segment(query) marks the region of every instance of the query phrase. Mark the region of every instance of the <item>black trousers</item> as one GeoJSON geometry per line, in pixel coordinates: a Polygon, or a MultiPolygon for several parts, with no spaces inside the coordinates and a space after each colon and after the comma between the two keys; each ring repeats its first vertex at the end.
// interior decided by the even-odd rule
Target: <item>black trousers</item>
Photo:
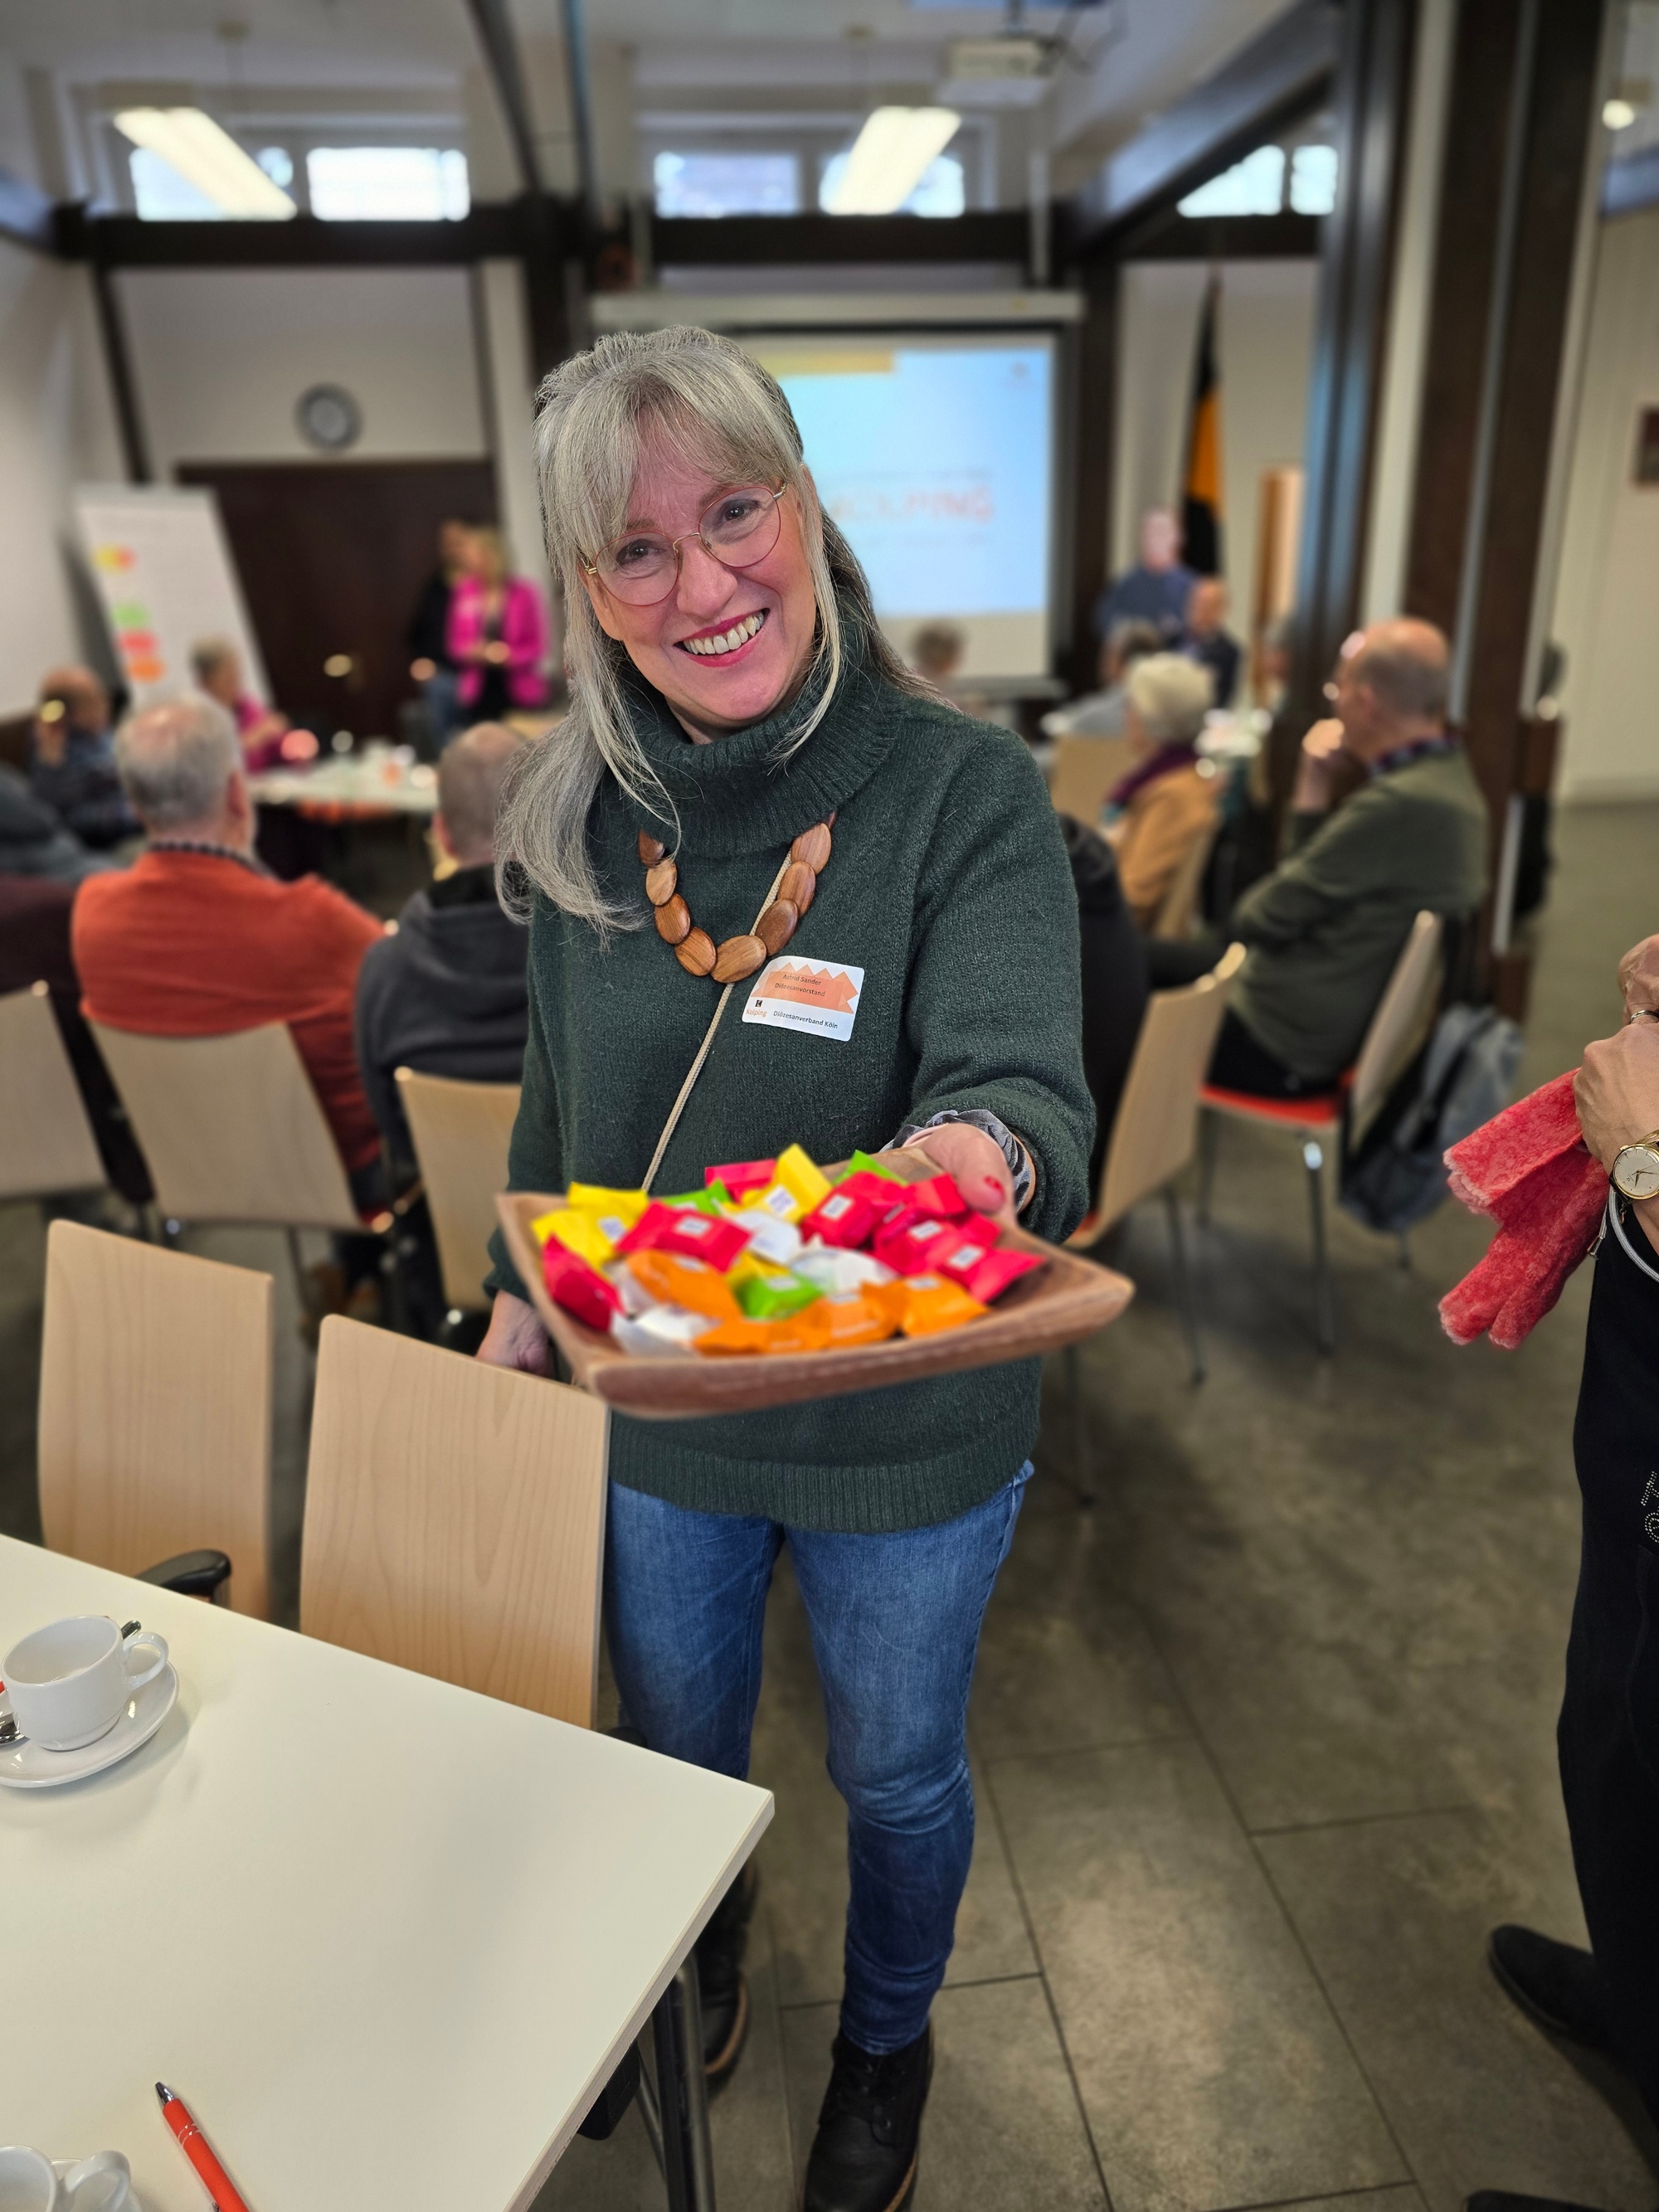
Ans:
{"type": "MultiPolygon", "coordinates": [[[[1656,2122],[1659,2124],[1659,1283],[1643,1273],[1609,1231],[1597,1258],[1573,1446],[1583,1507],[1581,1569],[1567,1653],[1565,1692],[1557,1734],[1560,1771],[1580,1894],[1621,2062],[1656,2122]]],[[[1633,1219],[1625,1228],[1633,1250],[1658,1271],[1659,1257],[1633,1219]]]]}

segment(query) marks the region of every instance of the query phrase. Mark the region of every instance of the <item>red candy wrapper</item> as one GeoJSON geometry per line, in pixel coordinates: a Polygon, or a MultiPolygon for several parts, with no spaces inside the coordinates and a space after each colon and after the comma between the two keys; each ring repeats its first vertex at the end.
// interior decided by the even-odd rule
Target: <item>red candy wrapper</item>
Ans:
{"type": "Polygon", "coordinates": [[[544,1281],[550,1297],[585,1325],[602,1332],[609,1330],[612,1314],[621,1310],[622,1300],[615,1287],[605,1278],[551,1237],[543,1249],[544,1281]]]}
{"type": "Polygon", "coordinates": [[[722,1183],[734,1200],[741,1200],[746,1194],[765,1189],[775,1180],[775,1159],[769,1159],[706,1168],[705,1184],[710,1186],[718,1182],[722,1183]]]}
{"type": "Polygon", "coordinates": [[[895,1223],[891,1219],[878,1231],[873,1249],[876,1258],[899,1274],[907,1276],[925,1273],[936,1264],[936,1256],[958,1241],[950,1225],[940,1220],[918,1217],[912,1213],[895,1223]]]}
{"type": "Polygon", "coordinates": [[[970,1209],[954,1181],[948,1174],[941,1171],[932,1177],[907,1186],[907,1194],[915,1211],[926,1217],[946,1219],[957,1218],[969,1212],[970,1209]]]}
{"type": "Polygon", "coordinates": [[[960,1285],[983,1304],[990,1304],[1018,1279],[1046,1263],[1041,1255],[1012,1249],[996,1249],[985,1252],[975,1264],[967,1268],[939,1261],[939,1270],[960,1285]]]}
{"type": "Polygon", "coordinates": [[[913,1187],[895,1179],[868,1170],[860,1170],[848,1176],[835,1186],[837,1191],[867,1200],[881,1214],[913,1187]]]}
{"type": "Polygon", "coordinates": [[[621,1255],[654,1249],[701,1260],[721,1274],[732,1266],[750,1243],[749,1232],[730,1220],[695,1212],[678,1211],[653,1201],[617,1248],[621,1255]]]}
{"type": "Polygon", "coordinates": [[[965,1270],[970,1270],[997,1245],[999,1233],[994,1224],[984,1216],[977,1215],[950,1224],[949,1242],[933,1246],[937,1256],[930,1264],[965,1286],[965,1270]]]}
{"type": "Polygon", "coordinates": [[[817,1237],[828,1245],[846,1249],[862,1247],[875,1230],[878,1217],[876,1206],[866,1197],[857,1194],[843,1185],[836,1188],[799,1224],[803,1237],[817,1237]]]}

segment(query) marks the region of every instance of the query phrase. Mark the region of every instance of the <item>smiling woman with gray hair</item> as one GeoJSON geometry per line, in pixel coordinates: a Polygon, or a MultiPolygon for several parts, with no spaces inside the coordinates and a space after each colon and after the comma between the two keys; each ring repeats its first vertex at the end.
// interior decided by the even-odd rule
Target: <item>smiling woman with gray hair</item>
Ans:
{"type": "MultiPolygon", "coordinates": [[[[706,1166],[777,1153],[793,1139],[826,1163],[862,1146],[920,1141],[983,1211],[1063,1237],[1083,1213],[1091,1114],[1081,1065],[1078,915],[1063,844],[1039,775],[1018,739],[963,715],[907,674],[879,629],[857,560],[820,507],[785,395],[760,364],[726,339],[684,329],[605,338],[544,384],[537,435],[550,557],[565,591],[572,710],[515,775],[497,836],[504,892],[530,921],[530,1031],[510,1170],[514,1187],[701,1185],[706,1166]],[[843,976],[847,1012],[834,1030],[757,1014],[787,1001],[724,995],[785,950],[843,976]]],[[[886,2212],[909,2199],[931,2059],[927,2015],[947,1963],[974,1832],[963,1717],[984,1605],[1012,1536],[1037,1422],[1036,1361],[750,1416],[673,1423],[613,1418],[605,1576],[606,1632],[626,1713],[653,1749],[732,1775],[746,1773],[768,1584],[787,1544],[809,1618],[829,1715],[830,1771],[848,1807],[851,1887],[841,2033],[806,2180],[807,2212],[886,2212]]],[[[737,2060],[748,2016],[740,1963],[754,1881],[744,1878],[698,1946],[708,2071],[718,2079],[737,2060]]],[[[548,1343],[521,1284],[498,1256],[487,1360],[544,1371],[548,1343]]]]}

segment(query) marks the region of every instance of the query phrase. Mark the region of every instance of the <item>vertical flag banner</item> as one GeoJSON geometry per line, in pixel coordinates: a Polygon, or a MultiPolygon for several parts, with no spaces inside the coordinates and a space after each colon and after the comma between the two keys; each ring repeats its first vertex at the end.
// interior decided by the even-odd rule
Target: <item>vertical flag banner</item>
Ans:
{"type": "Polygon", "coordinates": [[[1201,575],[1216,575],[1221,572],[1223,510],[1220,401],[1221,390],[1217,345],[1220,279],[1210,279],[1200,321],[1188,431],[1182,507],[1186,566],[1201,575]]]}

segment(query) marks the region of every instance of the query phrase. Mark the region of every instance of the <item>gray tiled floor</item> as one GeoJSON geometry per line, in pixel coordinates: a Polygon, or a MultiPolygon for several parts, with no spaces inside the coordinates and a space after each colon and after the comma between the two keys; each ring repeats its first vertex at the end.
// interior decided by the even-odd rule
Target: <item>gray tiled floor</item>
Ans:
{"type": "MultiPolygon", "coordinates": [[[[1558,2192],[1620,2212],[1652,2208],[1656,2183],[1638,2142],[1587,2077],[1508,2007],[1484,1966],[1485,1931],[1502,1917],[1580,1934],[1552,1742],[1577,1537],[1569,1439],[1587,1285],[1581,1279],[1520,1354],[1453,1349],[1437,1329],[1435,1299],[1484,1249],[1482,1227],[1447,1208],[1415,1237],[1413,1266],[1341,1218],[1333,1230],[1343,1340],[1332,1363],[1311,1346],[1301,1170],[1291,1143],[1225,1128],[1213,1226],[1195,1243],[1212,1373],[1202,1390],[1188,1387],[1158,1219],[1135,1221],[1122,1260],[1140,1296],[1082,1362],[1091,1508],[1079,1506],[1068,1423],[1057,1394],[1014,1552],[991,1605],[969,1718],[981,1806],[976,1853],[950,1981],[937,2006],[938,2061],[918,2212],[1213,2212],[1292,2203],[1309,2212],[1448,2212],[1482,2185],[1558,2192]]],[[[786,2212],[804,2160],[833,2035],[845,1874],[838,1803],[823,1771],[823,1719],[798,1601],[786,1571],[774,1591],[754,1772],[778,1795],[751,1955],[754,2023],[744,2062],[714,2113],[722,2212],[786,2212]]],[[[1612,963],[1648,927],[1659,808],[1566,815],[1522,1080],[1554,1074],[1617,1018],[1612,963]]],[[[29,1534],[40,1229],[31,1212],[0,1209],[0,1528],[29,1534]]],[[[609,2145],[575,2144],[543,2197],[544,2212],[654,2212],[663,2199],[636,2116],[609,2145]]],[[[278,1458],[288,1594],[295,1589],[306,1364],[283,1318],[278,1458]]],[[[288,1298],[281,1246],[252,1237],[204,1242],[216,1255],[270,1267],[288,1298]]]]}

